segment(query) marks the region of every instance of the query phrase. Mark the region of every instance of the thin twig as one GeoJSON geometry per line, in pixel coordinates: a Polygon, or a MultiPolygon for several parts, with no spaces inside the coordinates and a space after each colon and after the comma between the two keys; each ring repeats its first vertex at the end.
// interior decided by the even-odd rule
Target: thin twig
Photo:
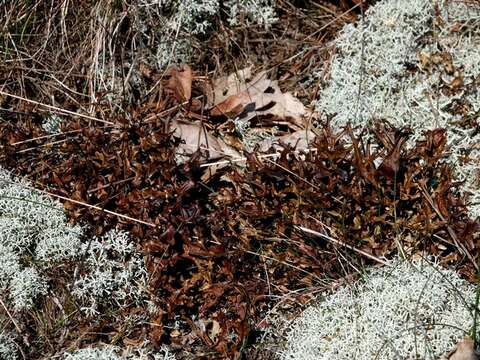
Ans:
{"type": "MultiPolygon", "coordinates": [[[[87,203],[72,199],[59,195],[40,189],[30,186],[26,184],[20,184],[24,187],[32,190],[37,191],[50,196],[66,201],[97,210],[125,219],[139,223],[153,227],[156,227],[157,225],[150,223],[125,215],[118,213],[93,205],[87,204],[87,203]]],[[[0,180],[2,182],[14,184],[18,184],[16,182],[9,180],[0,180]]],[[[42,205],[44,204],[39,204],[42,205]]]]}
{"type": "MultiPolygon", "coordinates": [[[[7,315],[13,324],[16,329],[18,334],[22,335],[22,331],[18,324],[8,309],[3,301],[0,296],[0,303],[4,309],[7,314],[7,315]]],[[[22,336],[23,341],[24,342],[26,346],[30,347],[30,344],[26,336],[22,336]]],[[[17,344],[16,344],[22,355],[23,359],[26,359],[25,355],[22,348],[17,344]]]]}
{"type": "Polygon", "coordinates": [[[5,92],[0,90],[0,95],[2,95],[17,99],[23,101],[36,105],[41,106],[54,111],[64,114],[75,116],[82,118],[99,122],[110,125],[116,125],[112,122],[104,120],[91,116],[75,112],[57,107],[51,105],[45,104],[29,99],[19,96],[8,93],[5,92]]]}
{"type": "Polygon", "coordinates": [[[447,245],[451,246],[455,246],[454,244],[447,240],[443,238],[436,234],[432,235],[437,238],[439,240],[447,245]]]}
{"type": "MultiPolygon", "coordinates": [[[[273,153],[275,154],[256,155],[259,160],[264,159],[275,165],[288,173],[304,182],[309,185],[320,191],[321,189],[316,185],[288,169],[277,163],[269,159],[269,157],[276,157],[280,155],[279,153],[273,153]]],[[[224,160],[213,163],[209,163],[200,165],[200,167],[205,167],[217,165],[227,164],[231,162],[236,162],[245,161],[245,158],[236,158],[229,160],[224,160]]],[[[231,155],[219,150],[212,149],[208,149],[203,146],[199,146],[198,149],[208,150],[219,153],[223,155],[231,157],[231,155]]],[[[296,154],[302,152],[306,153],[310,151],[316,151],[316,149],[306,149],[299,151],[295,151],[296,154]]],[[[337,202],[341,203],[340,199],[334,196],[331,197],[337,202]]],[[[191,147],[196,148],[198,147],[192,145],[191,147]]],[[[183,146],[189,146],[184,144],[183,146]]]]}
{"type": "Polygon", "coordinates": [[[18,333],[21,334],[22,332],[21,328],[19,326],[13,317],[3,301],[0,296],[0,303],[4,309],[10,319],[14,325],[18,333]]]}
{"type": "Polygon", "coordinates": [[[118,213],[110,210],[104,209],[98,206],[88,204],[84,202],[68,198],[64,196],[55,194],[48,191],[43,190],[34,188],[35,190],[39,191],[44,194],[66,201],[79,205],[84,206],[88,208],[102,211],[108,214],[132,221],[145,225],[156,227],[157,225],[142,220],[136,219],[130,216],[121,214],[118,213]]]}
{"type": "Polygon", "coordinates": [[[133,180],[134,178],[135,180],[135,176],[132,176],[132,177],[125,179],[121,180],[111,183],[88,190],[87,193],[89,193],[89,194],[97,191],[103,189],[107,188],[113,185],[116,185],[133,180]]]}
{"type": "Polygon", "coordinates": [[[357,4],[341,14],[337,16],[332,20],[327,23],[317,30],[302,40],[305,41],[306,41],[322,31],[331,25],[339,20],[339,19],[348,14],[361,5],[363,6],[362,2],[358,3],[357,4]]]}
{"type": "Polygon", "coordinates": [[[64,139],[56,141],[43,144],[33,147],[32,147],[17,151],[16,153],[23,153],[38,149],[38,148],[45,147],[50,145],[54,145],[63,143],[68,141],[72,139],[73,138],[66,138],[68,139],[64,139]]]}
{"type": "Polygon", "coordinates": [[[318,237],[320,237],[334,244],[339,245],[346,248],[356,252],[361,255],[377,262],[383,265],[388,266],[390,265],[386,262],[377,257],[359,249],[355,247],[344,243],[327,235],[321,233],[301,226],[295,226],[297,229],[309,234],[314,235],[318,237]]]}
{"type": "MultiPolygon", "coordinates": [[[[268,157],[264,156],[263,159],[264,159],[275,165],[288,173],[304,182],[318,190],[321,190],[318,186],[303,178],[297,174],[288,169],[281,165],[269,159],[268,157]]],[[[203,146],[192,146],[192,147],[211,151],[223,154],[224,155],[231,156],[222,151],[207,148],[203,146]]],[[[271,156],[277,154],[267,154],[271,156]]],[[[211,164],[208,166],[212,166],[211,164]]],[[[199,166],[202,167],[202,165],[199,166]]],[[[259,158],[261,157],[260,155],[259,158]]],[[[242,160],[237,160],[240,161],[242,160]]]]}
{"type": "MultiPolygon", "coordinates": [[[[200,168],[213,166],[231,164],[229,163],[243,162],[247,161],[247,157],[241,157],[237,158],[233,158],[228,160],[223,160],[210,163],[205,163],[200,165],[200,168]]],[[[257,155],[257,158],[262,159],[279,157],[282,154],[279,152],[275,152],[277,153],[267,154],[257,155]]],[[[300,152],[305,152],[305,153],[318,151],[316,150],[318,149],[306,149],[301,151],[297,150],[293,152],[296,154],[300,154],[300,152]]]]}
{"type": "Polygon", "coordinates": [[[258,256],[263,258],[266,259],[280,263],[284,265],[292,268],[296,270],[312,276],[317,279],[320,283],[324,282],[324,280],[319,277],[315,274],[307,271],[299,267],[292,264],[287,263],[287,262],[276,259],[259,253],[236,247],[235,248],[241,251],[245,252],[249,254],[258,256]]]}
{"type": "Polygon", "coordinates": [[[50,196],[58,198],[62,200],[66,201],[89,208],[101,211],[115,216],[139,223],[149,226],[154,227],[158,226],[157,225],[134,218],[127,215],[125,215],[118,213],[93,205],[88,204],[77,200],[72,199],[46,191],[37,189],[39,191],[50,196]]]}
{"type": "Polygon", "coordinates": [[[279,164],[267,158],[264,160],[266,160],[295,177],[309,185],[320,191],[321,189],[316,185],[290,170],[279,164]]]}
{"type": "MultiPolygon", "coordinates": [[[[361,47],[360,70],[360,77],[358,85],[358,91],[356,104],[356,108],[354,118],[357,119],[360,108],[360,103],[362,95],[364,77],[365,67],[365,63],[364,65],[365,59],[365,18],[363,9],[363,0],[359,3],[362,5],[360,8],[361,12],[361,25],[362,29],[361,36],[361,47]]],[[[362,113],[364,112],[360,112],[360,119],[363,123],[363,118],[362,113]]]]}
{"type": "Polygon", "coordinates": [[[60,132],[37,137],[28,139],[23,141],[20,141],[10,144],[12,146],[20,145],[26,143],[53,137],[70,134],[73,133],[77,133],[82,131],[82,129],[77,129],[79,130],[72,130],[64,132],[60,132]]]}

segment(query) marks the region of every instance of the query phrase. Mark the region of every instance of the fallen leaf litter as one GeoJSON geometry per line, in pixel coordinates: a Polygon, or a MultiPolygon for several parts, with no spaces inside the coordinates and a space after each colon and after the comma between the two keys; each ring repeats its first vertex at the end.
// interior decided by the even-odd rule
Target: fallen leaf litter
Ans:
{"type": "MultiPolygon", "coordinates": [[[[67,198],[130,217],[155,226],[148,226],[67,201],[64,206],[74,220],[93,224],[96,233],[100,234],[115,226],[134,234],[147,256],[147,267],[151,275],[151,296],[159,310],[152,319],[151,342],[184,349],[200,344],[228,357],[238,353],[248,337],[258,331],[251,326],[267,314],[275,297],[300,288],[326,285],[325,278],[338,279],[343,273],[341,258],[346,256],[354,269],[356,263],[373,261],[366,256],[354,257],[351,251],[295,229],[299,226],[316,231],[378,258],[396,254],[398,242],[392,241],[401,234],[401,245],[408,254],[417,252],[435,254],[446,264],[456,264],[467,277],[474,278],[474,268],[469,259],[476,259],[476,234],[480,222],[469,219],[464,196],[453,181],[450,168],[440,162],[445,150],[446,133],[439,129],[426,132],[412,149],[403,147],[410,131],[378,123],[372,145],[355,136],[348,127],[340,133],[333,131],[328,122],[322,129],[308,130],[308,112],[294,105],[292,111],[261,111],[248,120],[271,125],[289,123],[277,138],[285,141],[267,143],[275,157],[262,159],[259,152],[249,152],[226,145],[215,127],[231,119],[224,114],[214,112],[215,106],[194,112],[193,97],[202,97],[202,88],[195,80],[194,72],[183,67],[184,78],[167,78],[164,93],[152,95],[164,99],[161,106],[155,100],[135,111],[133,120],[115,119],[115,127],[86,126],[78,120],[64,125],[63,132],[74,131],[78,134],[52,149],[35,148],[26,153],[19,152],[32,145],[22,141],[45,134],[40,125],[33,121],[0,123],[3,149],[2,164],[36,181],[35,185],[67,198]],[[228,163],[205,180],[205,164],[214,159],[234,159],[238,156],[246,156],[242,166],[228,163]],[[150,115],[175,106],[179,110],[168,118],[157,118],[150,115]],[[178,163],[178,152],[185,158],[178,163]]],[[[257,102],[240,92],[225,98],[236,104],[233,108],[245,116],[255,113],[257,102]]],[[[277,99],[258,94],[262,108],[269,101],[275,110],[277,99]]]]}

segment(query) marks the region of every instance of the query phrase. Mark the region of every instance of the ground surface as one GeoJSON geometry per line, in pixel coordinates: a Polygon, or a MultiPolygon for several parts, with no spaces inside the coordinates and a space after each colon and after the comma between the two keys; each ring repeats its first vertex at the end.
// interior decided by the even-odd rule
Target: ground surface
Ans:
{"type": "Polygon", "coordinates": [[[470,282],[475,281],[479,222],[474,208],[477,194],[478,62],[474,61],[479,5],[469,3],[469,12],[447,11],[421,1],[396,2],[232,1],[169,1],[162,5],[147,2],[99,1],[40,1],[34,2],[0,2],[2,21],[0,77],[0,162],[3,167],[0,204],[2,261],[0,284],[1,356],[32,359],[49,358],[185,358],[275,358],[284,348],[286,335],[276,330],[322,292],[350,284],[368,266],[377,265],[394,256],[435,255],[441,265],[454,269],[470,282]],[[414,110],[401,111],[402,100],[415,102],[414,110]],[[448,42],[457,35],[461,45],[448,42]]]}

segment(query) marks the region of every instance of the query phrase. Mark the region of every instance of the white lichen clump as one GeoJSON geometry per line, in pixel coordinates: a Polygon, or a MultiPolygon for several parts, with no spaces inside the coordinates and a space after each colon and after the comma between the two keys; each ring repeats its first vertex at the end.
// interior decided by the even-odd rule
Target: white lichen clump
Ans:
{"type": "Polygon", "coordinates": [[[168,64],[177,60],[187,62],[192,50],[191,44],[193,35],[201,35],[207,32],[221,15],[226,14],[227,21],[232,27],[244,24],[248,26],[258,24],[267,27],[277,20],[275,12],[275,0],[225,0],[222,8],[220,0],[174,0],[156,1],[142,0],[139,5],[140,11],[139,27],[146,38],[150,38],[148,24],[154,21],[161,24],[161,38],[158,42],[158,50],[156,55],[158,68],[163,68],[168,64]]]}
{"type": "MultiPolygon", "coordinates": [[[[5,170],[0,168],[0,293],[7,295],[4,299],[9,307],[16,313],[34,308],[40,298],[53,291],[55,282],[61,279],[50,277],[49,271],[68,263],[70,268],[76,264],[77,271],[73,274],[73,283],[67,284],[71,289],[73,297],[88,316],[106,314],[99,311],[114,312],[119,311],[129,306],[139,306],[148,305],[148,296],[147,292],[148,280],[143,254],[137,250],[133,241],[126,232],[111,230],[101,238],[85,239],[83,227],[69,225],[62,204],[34,189],[26,182],[12,176],[5,170]]],[[[107,347],[100,349],[84,349],[75,357],[81,359],[139,359],[142,357],[117,357],[120,348],[111,349],[107,347]]],[[[7,341],[0,333],[0,359],[17,359],[17,351],[12,341],[7,341]]]]}
{"type": "Polygon", "coordinates": [[[396,260],[388,266],[370,271],[363,279],[332,294],[326,294],[322,302],[308,308],[294,321],[287,335],[288,344],[282,359],[316,360],[325,359],[380,359],[437,359],[450,351],[462,337],[470,331],[473,323],[473,311],[475,299],[475,286],[461,279],[456,273],[425,261],[408,262],[396,260]]]}
{"type": "Polygon", "coordinates": [[[114,346],[110,346],[106,345],[101,347],[96,348],[90,347],[81,349],[74,352],[65,354],[64,359],[67,360],[116,360],[120,359],[116,351],[117,350],[114,346]]]}
{"type": "Polygon", "coordinates": [[[61,130],[62,118],[56,114],[51,114],[45,118],[42,123],[42,126],[43,130],[50,134],[55,134],[60,132],[61,130]]]}
{"type": "Polygon", "coordinates": [[[111,231],[101,238],[96,238],[89,242],[82,245],[81,253],[85,255],[83,262],[81,273],[75,281],[72,292],[80,301],[85,312],[92,316],[98,314],[99,306],[104,306],[114,309],[121,308],[130,304],[141,305],[147,300],[148,275],[144,263],[143,255],[138,251],[126,232],[111,231]]]}
{"type": "Polygon", "coordinates": [[[102,346],[84,348],[71,353],[66,353],[63,358],[65,360],[151,360],[175,360],[174,355],[170,353],[168,349],[164,347],[159,352],[155,352],[146,346],[142,346],[134,349],[122,349],[116,346],[110,345],[100,345],[102,346]]]}
{"type": "Polygon", "coordinates": [[[75,256],[81,246],[80,237],[82,231],[79,226],[69,226],[62,204],[34,189],[26,182],[11,176],[7,171],[0,169],[0,244],[21,256],[34,256],[37,261],[50,260],[59,260],[75,256]]]}
{"type": "Polygon", "coordinates": [[[14,336],[11,334],[5,332],[1,332],[3,333],[0,333],[0,359],[5,360],[15,360],[19,359],[18,353],[17,350],[17,346],[13,340],[14,336]]]}
{"type": "Polygon", "coordinates": [[[77,262],[78,271],[71,286],[72,292],[88,315],[97,315],[99,306],[108,306],[110,311],[133,304],[141,306],[147,297],[146,293],[148,278],[142,254],[136,250],[134,243],[125,232],[112,230],[101,238],[83,239],[83,231],[82,227],[69,225],[62,204],[32,188],[27,183],[13,177],[6,171],[0,168],[0,292],[6,292],[14,310],[19,311],[32,308],[38,298],[47,294],[49,278],[46,274],[49,270],[69,260],[77,262]]]}
{"type": "MultiPolygon", "coordinates": [[[[369,126],[374,120],[386,120],[397,127],[408,126],[414,131],[410,144],[421,137],[423,131],[441,127],[448,130],[448,142],[451,152],[450,163],[461,165],[455,167],[457,180],[466,180],[464,189],[472,193],[471,203],[479,203],[480,197],[479,191],[480,151],[477,145],[480,139],[474,124],[479,122],[480,99],[480,5],[473,2],[416,0],[385,0],[371,7],[357,24],[349,24],[344,27],[335,43],[337,51],[332,60],[330,72],[318,97],[317,108],[321,113],[333,116],[332,125],[337,128],[342,128],[349,122],[359,130],[369,126]]],[[[480,205],[471,205],[471,215],[480,216],[480,205]]]]}
{"type": "Polygon", "coordinates": [[[81,246],[80,236],[82,231],[80,227],[69,225],[61,204],[39,192],[31,189],[27,183],[13,177],[6,171],[0,168],[0,291],[6,291],[14,309],[18,311],[32,307],[36,298],[47,293],[47,279],[42,275],[43,271],[51,268],[63,260],[75,257],[81,246]]]}
{"type": "Polygon", "coordinates": [[[10,298],[13,305],[14,309],[19,311],[23,309],[28,309],[33,307],[35,299],[47,293],[48,288],[46,279],[39,274],[35,268],[27,267],[12,277],[10,284],[10,298]]]}
{"type": "Polygon", "coordinates": [[[228,0],[225,7],[229,10],[228,21],[231,26],[236,26],[241,24],[240,19],[245,21],[247,26],[255,24],[263,25],[267,27],[278,20],[274,6],[276,1],[272,0],[228,0]]]}

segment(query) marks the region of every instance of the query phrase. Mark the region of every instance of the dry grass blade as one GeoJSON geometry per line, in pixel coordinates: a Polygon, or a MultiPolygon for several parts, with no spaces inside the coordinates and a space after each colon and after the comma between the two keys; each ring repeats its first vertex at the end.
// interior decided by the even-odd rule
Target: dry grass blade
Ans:
{"type": "Polygon", "coordinates": [[[305,274],[314,278],[320,283],[321,283],[325,284],[325,280],[321,278],[317,275],[311,272],[309,272],[299,267],[284,261],[281,261],[272,257],[268,256],[255,252],[244,249],[238,249],[249,254],[261,257],[268,260],[281,263],[281,264],[294,269],[305,274]]]}
{"type": "Polygon", "coordinates": [[[51,146],[67,142],[71,140],[71,138],[69,139],[65,139],[47,143],[37,146],[24,149],[17,151],[18,154],[27,152],[35,150],[40,148],[45,147],[51,146]]]}
{"type": "MultiPolygon", "coordinates": [[[[454,242],[457,248],[463,255],[467,256],[470,261],[478,272],[478,265],[474,258],[462,243],[460,243],[453,229],[447,223],[447,230],[450,236],[454,242]]],[[[423,182],[420,186],[422,193],[427,200],[430,205],[437,214],[441,221],[446,222],[444,217],[435,204],[431,196],[428,192],[423,182]]]]}
{"type": "MultiPolygon", "coordinates": [[[[231,163],[244,162],[248,160],[246,157],[237,157],[239,158],[234,158],[227,160],[223,160],[214,162],[206,163],[200,165],[200,168],[216,166],[221,165],[226,165],[231,163]]],[[[276,153],[268,154],[261,154],[255,153],[255,156],[259,159],[277,158],[281,156],[281,152],[274,152],[276,153]]],[[[316,152],[318,150],[316,149],[307,149],[303,150],[297,150],[291,153],[296,154],[300,154],[312,152],[316,152]]]]}
{"type": "Polygon", "coordinates": [[[138,223],[152,227],[156,227],[157,225],[137,219],[134,218],[127,215],[120,214],[116,212],[105,209],[102,208],[94,205],[92,205],[79,201],[59,195],[48,192],[47,191],[39,190],[40,191],[50,196],[69,202],[86,207],[92,209],[98,210],[117,217],[121,218],[138,223]]]}
{"type": "MultiPolygon", "coordinates": [[[[14,317],[13,317],[3,301],[0,296],[0,303],[4,309],[8,316],[10,320],[11,320],[15,327],[18,333],[19,334],[23,333],[22,332],[14,317]]],[[[27,345],[29,345],[28,343],[27,341],[27,345]]]]}
{"type": "Polygon", "coordinates": [[[0,95],[9,97],[39,106],[44,107],[55,112],[60,114],[64,114],[98,122],[105,124],[112,125],[116,125],[112,122],[108,121],[97,118],[92,116],[74,112],[54,106],[42,103],[29,99],[2,91],[0,89],[0,95]]]}
{"type": "Polygon", "coordinates": [[[297,229],[309,234],[314,235],[318,237],[320,237],[332,243],[333,244],[341,246],[356,252],[361,255],[380,264],[385,266],[389,266],[389,264],[381,259],[377,257],[359,249],[355,247],[344,243],[327,235],[318,232],[301,226],[296,226],[297,229]]]}
{"type": "Polygon", "coordinates": [[[78,133],[82,131],[81,129],[77,130],[72,130],[64,132],[60,132],[58,133],[40,136],[33,138],[32,138],[22,141],[15,142],[9,145],[13,146],[20,145],[27,143],[50,138],[64,135],[68,135],[74,133],[78,133]]]}

